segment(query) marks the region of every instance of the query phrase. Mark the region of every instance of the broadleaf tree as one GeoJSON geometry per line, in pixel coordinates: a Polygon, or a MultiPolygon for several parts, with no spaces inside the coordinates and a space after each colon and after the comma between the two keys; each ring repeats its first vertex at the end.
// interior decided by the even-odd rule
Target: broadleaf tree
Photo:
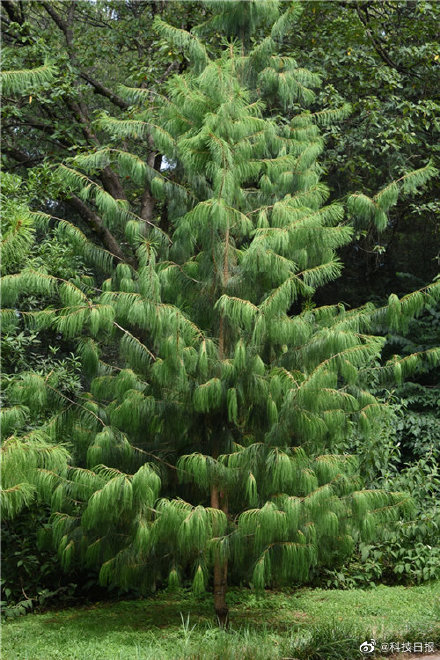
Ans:
{"type": "MultiPolygon", "coordinates": [[[[79,340],[85,370],[91,376],[90,393],[75,403],[61,421],[69,431],[73,458],[55,467],[33,469],[33,483],[41,497],[51,502],[53,539],[65,568],[75,562],[99,569],[101,582],[147,589],[167,581],[171,587],[190,574],[196,594],[212,582],[216,615],[223,626],[229,621],[226,597],[228,578],[248,580],[260,592],[267,585],[305,581],[315,565],[331,565],[348,554],[357,538],[370,538],[379,524],[408,510],[412,504],[406,494],[362,489],[353,456],[331,454],[333,445],[357,428],[373,434],[386,410],[367,389],[372,369],[399,378],[419,360],[437,361],[438,350],[390,361],[382,368],[379,363],[385,339],[371,331],[380,323],[398,327],[438,295],[438,283],[400,299],[392,295],[387,307],[346,310],[343,305],[314,306],[314,291],[342,274],[337,251],[352,240],[354,222],[373,220],[383,230],[387,213],[401,192],[423,184],[436,171],[429,165],[384,188],[374,198],[358,195],[349,198],[346,213],[343,202],[330,201],[318,160],[324,146],[318,125],[343,118],[349,108],[309,111],[319,78],[279,52],[279,42],[297,18],[301,5],[262,1],[209,3],[214,15],[191,34],[156,19],[157,32],[188,56],[188,68],[168,82],[166,93],[153,101],[148,91],[123,88],[119,92],[133,103],[126,117],[100,116],[98,129],[108,134],[108,146],[76,157],[56,170],[59,184],[98,212],[108,228],[122,228],[133,255],[125,260],[90,248],[86,250],[107,274],[95,295],[70,282],[27,270],[4,278],[5,299],[16,306],[23,291],[60,297],[61,305],[27,316],[35,328],[55,327],[60,334],[79,340]],[[117,199],[100,187],[95,173],[109,164],[149,187],[158,207],[166,209],[166,226],[137,216],[126,200],[117,199]],[[163,161],[159,171],[124,146],[135,143],[138,136],[148,136],[163,161]],[[203,37],[221,28],[227,36],[219,54],[203,37]],[[119,343],[120,358],[113,349],[119,343]]],[[[30,377],[16,393],[16,406],[45,400],[46,381],[30,377]]]]}

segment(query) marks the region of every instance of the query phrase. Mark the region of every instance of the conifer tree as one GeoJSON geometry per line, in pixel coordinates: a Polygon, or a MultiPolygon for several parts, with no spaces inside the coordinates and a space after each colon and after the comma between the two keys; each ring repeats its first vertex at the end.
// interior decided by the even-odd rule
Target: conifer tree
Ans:
{"type": "MultiPolygon", "coordinates": [[[[97,265],[101,252],[86,240],[85,236],[75,227],[65,220],[59,220],[58,227],[48,228],[48,216],[31,211],[25,199],[29,196],[29,188],[19,176],[3,173],[1,199],[2,215],[1,266],[3,298],[2,321],[1,446],[2,466],[1,512],[3,519],[12,518],[37,499],[36,477],[40,468],[57,473],[65,470],[69,456],[68,450],[63,443],[66,412],[73,402],[71,398],[80,387],[80,382],[72,368],[76,358],[69,360],[59,359],[57,345],[53,352],[40,350],[41,344],[56,343],[54,335],[38,335],[32,331],[38,314],[50,316],[50,312],[44,312],[44,305],[52,304],[57,279],[45,270],[47,266],[55,268],[48,257],[46,262],[42,256],[45,245],[64,242],[67,236],[70,244],[75,246],[73,254],[77,265],[69,270],[76,275],[77,282],[64,282],[65,286],[76,290],[78,284],[85,285],[90,278],[83,275],[85,265],[78,254],[82,252],[97,265]],[[14,290],[20,291],[20,305],[8,308],[8,303],[14,303],[14,290]],[[35,313],[35,298],[26,296],[27,292],[39,294],[39,311],[35,313]],[[43,232],[46,240],[41,243],[43,232]]],[[[66,265],[63,257],[62,266],[66,265]]]]}
{"type": "MultiPolygon", "coordinates": [[[[368,391],[368,375],[377,367],[384,339],[370,332],[378,323],[402,324],[438,294],[438,284],[401,299],[391,296],[388,307],[347,310],[341,305],[314,307],[314,291],[342,274],[336,250],[351,240],[354,222],[374,221],[380,230],[401,190],[412,190],[435,173],[430,165],[386,187],[372,199],[357,193],[348,200],[348,219],[342,203],[330,202],[317,159],[324,146],[319,127],[344,116],[348,109],[309,112],[318,78],[278,51],[281,38],[294,22],[300,6],[262,0],[247,2],[216,2],[214,17],[192,34],[156,20],[156,30],[185,52],[190,62],[188,70],[170,80],[167,94],[152,105],[149,90],[124,88],[119,92],[137,106],[125,120],[102,115],[99,126],[111,136],[108,147],[76,157],[57,172],[66,187],[97,208],[109,227],[123,227],[137,262],[115,264],[108,252],[87,248],[110,276],[95,299],[71,284],[25,272],[6,280],[6,294],[14,305],[21,291],[50,291],[62,299],[62,309],[35,314],[32,321],[40,329],[50,323],[67,336],[79,338],[85,366],[92,377],[90,395],[68,419],[77,464],[37,470],[36,489],[53,504],[53,538],[65,567],[75,561],[100,569],[101,582],[148,588],[167,580],[171,587],[191,573],[195,592],[203,591],[212,578],[215,611],[222,626],[228,622],[226,595],[229,572],[262,591],[266,585],[304,582],[316,564],[330,564],[349,553],[356,539],[373,536],[377,526],[411,508],[405,494],[362,490],[354,457],[332,454],[332,447],[356,427],[372,434],[385,410],[368,391]],[[116,200],[97,185],[92,173],[111,164],[139,182],[150,181],[152,195],[167,209],[168,229],[137,217],[126,201],[116,200]],[[167,165],[159,172],[120,145],[121,138],[134,141],[139,136],[149,136],[167,165]],[[222,28],[228,37],[219,57],[211,57],[202,35],[222,28]],[[120,345],[122,362],[106,355],[116,340],[120,345]],[[255,32],[265,35],[256,45],[255,32]]],[[[423,356],[392,360],[381,372],[399,377],[419,359],[437,360],[440,352],[433,349],[423,356]]],[[[32,382],[34,394],[45,392],[46,383],[32,382]]]]}

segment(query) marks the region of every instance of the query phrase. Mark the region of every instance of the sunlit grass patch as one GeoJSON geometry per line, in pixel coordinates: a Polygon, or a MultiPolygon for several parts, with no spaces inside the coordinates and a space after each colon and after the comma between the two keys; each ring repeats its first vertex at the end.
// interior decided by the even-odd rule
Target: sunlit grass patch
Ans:
{"type": "Polygon", "coordinates": [[[440,583],[416,587],[379,587],[370,591],[358,590],[347,591],[308,589],[277,592],[268,591],[264,597],[258,597],[249,589],[235,589],[230,591],[231,627],[227,632],[219,630],[214,619],[210,594],[197,598],[184,591],[171,594],[165,592],[143,600],[98,603],[89,606],[29,615],[4,624],[2,660],[150,660],[210,659],[270,660],[274,658],[297,658],[301,660],[354,660],[361,656],[358,645],[373,636],[380,641],[434,641],[440,648],[440,583]]]}

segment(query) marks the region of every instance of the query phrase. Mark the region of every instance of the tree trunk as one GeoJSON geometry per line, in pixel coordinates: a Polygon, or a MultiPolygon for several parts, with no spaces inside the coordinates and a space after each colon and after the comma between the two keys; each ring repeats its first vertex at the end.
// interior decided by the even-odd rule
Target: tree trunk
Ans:
{"type": "MultiPolygon", "coordinates": [[[[155,209],[155,200],[151,193],[149,181],[147,182],[141,199],[141,206],[139,215],[147,224],[151,225],[153,221],[155,209]]],[[[147,165],[152,168],[160,172],[160,169],[163,157],[154,150],[154,143],[151,135],[148,135],[148,144],[150,151],[147,157],[147,165]]]]}
{"type": "MultiPolygon", "coordinates": [[[[214,583],[213,588],[214,602],[214,606],[220,627],[227,628],[229,624],[229,610],[226,602],[227,582],[227,561],[223,562],[216,559],[214,565],[214,583]]],[[[228,502],[226,493],[220,491],[218,485],[213,484],[211,488],[211,507],[222,510],[227,517],[228,511],[228,502]]],[[[223,267],[222,271],[223,281],[222,283],[224,292],[227,286],[229,275],[229,223],[225,235],[225,246],[223,267]]],[[[221,314],[219,322],[219,359],[223,361],[225,349],[225,335],[224,318],[221,314]]],[[[213,449],[213,458],[217,459],[219,452],[218,443],[213,449]]]]}
{"type": "MultiPolygon", "coordinates": [[[[227,582],[227,561],[223,562],[215,559],[213,575],[213,587],[214,607],[220,628],[227,628],[229,624],[229,609],[226,602],[227,582]]],[[[211,507],[222,510],[227,515],[228,506],[227,499],[217,486],[212,486],[211,491],[211,507]]]]}

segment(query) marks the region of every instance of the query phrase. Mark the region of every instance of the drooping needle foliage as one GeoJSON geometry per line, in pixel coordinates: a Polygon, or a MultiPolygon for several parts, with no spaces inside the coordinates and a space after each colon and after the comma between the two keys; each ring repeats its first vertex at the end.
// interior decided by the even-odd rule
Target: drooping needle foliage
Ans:
{"type": "MultiPolygon", "coordinates": [[[[234,3],[214,2],[214,17],[192,34],[156,20],[157,32],[186,53],[190,66],[170,79],[165,94],[153,100],[142,91],[124,88],[119,93],[134,104],[127,117],[117,119],[102,113],[98,126],[109,136],[109,146],[78,156],[56,170],[64,188],[97,210],[108,228],[122,230],[133,255],[125,261],[88,244],[68,223],[60,228],[108,276],[94,297],[69,281],[27,270],[4,276],[4,303],[17,308],[22,294],[51,296],[59,302],[25,317],[38,331],[50,327],[66,337],[78,340],[85,372],[91,377],[90,394],[71,407],[58,423],[68,429],[74,460],[69,462],[60,448],[55,460],[37,455],[40,446],[34,443],[27,462],[28,483],[53,506],[53,538],[65,567],[77,562],[99,569],[101,582],[146,588],[192,576],[195,592],[203,590],[213,577],[215,609],[222,623],[227,621],[226,591],[228,574],[247,580],[260,590],[270,584],[303,582],[317,564],[331,565],[350,553],[356,538],[371,538],[378,526],[410,509],[411,503],[405,494],[362,490],[354,456],[332,454],[332,447],[360,427],[366,435],[376,431],[387,411],[367,389],[372,370],[401,377],[420,359],[435,361],[440,353],[434,349],[421,356],[393,360],[383,368],[378,364],[385,339],[373,331],[380,324],[398,326],[422,310],[439,291],[438,283],[400,300],[392,295],[386,308],[345,309],[344,305],[314,306],[314,292],[342,274],[338,250],[352,240],[354,224],[374,222],[380,231],[387,225],[387,213],[401,192],[414,190],[435,173],[431,164],[387,186],[374,197],[355,193],[345,202],[330,200],[318,159],[325,146],[319,127],[345,117],[349,107],[310,112],[319,78],[279,51],[283,33],[296,22],[300,6],[260,0],[234,3]],[[149,182],[151,194],[167,211],[167,228],[137,216],[126,200],[117,199],[99,185],[93,173],[110,165],[139,183],[149,182]],[[148,136],[162,157],[163,168],[154,169],[128,148],[140,136],[148,136]],[[220,57],[212,56],[203,36],[220,27],[227,36],[220,57]],[[255,46],[254,30],[266,36],[255,46]]],[[[50,382],[31,374],[16,388],[16,405],[7,412],[11,429],[27,407],[44,406],[50,382]]],[[[18,436],[6,441],[13,481],[26,459],[27,445],[18,436]]],[[[10,491],[7,512],[14,514],[14,494],[10,491]]],[[[22,487],[23,505],[29,493],[22,487]]]]}

